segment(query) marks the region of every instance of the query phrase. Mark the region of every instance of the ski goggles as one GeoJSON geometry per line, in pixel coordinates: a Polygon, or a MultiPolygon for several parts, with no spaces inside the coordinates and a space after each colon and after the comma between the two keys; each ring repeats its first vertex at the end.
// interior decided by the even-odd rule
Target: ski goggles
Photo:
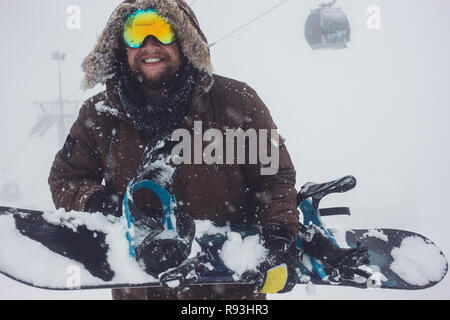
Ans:
{"type": "Polygon", "coordinates": [[[149,9],[145,10],[139,9],[128,16],[124,22],[123,31],[123,39],[126,45],[131,48],[139,48],[148,36],[153,36],[161,43],[165,45],[173,43],[176,39],[171,27],[167,20],[163,17],[154,9],[149,9]]]}

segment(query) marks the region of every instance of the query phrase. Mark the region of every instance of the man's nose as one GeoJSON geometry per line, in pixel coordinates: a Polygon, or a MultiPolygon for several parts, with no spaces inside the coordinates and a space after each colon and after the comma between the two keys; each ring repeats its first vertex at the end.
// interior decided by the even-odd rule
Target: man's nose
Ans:
{"type": "Polygon", "coordinates": [[[156,37],[152,35],[148,35],[144,40],[140,48],[153,49],[162,45],[156,37]]]}

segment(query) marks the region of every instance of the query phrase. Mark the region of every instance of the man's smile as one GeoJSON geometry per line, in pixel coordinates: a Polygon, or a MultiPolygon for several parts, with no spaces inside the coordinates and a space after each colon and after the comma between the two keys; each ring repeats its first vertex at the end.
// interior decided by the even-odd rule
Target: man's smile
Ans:
{"type": "Polygon", "coordinates": [[[168,61],[162,57],[146,57],[140,60],[142,67],[147,68],[151,67],[149,68],[159,67],[168,61]]]}
{"type": "Polygon", "coordinates": [[[143,62],[147,64],[153,64],[158,63],[164,60],[165,59],[159,58],[146,58],[148,59],[144,59],[143,62]]]}

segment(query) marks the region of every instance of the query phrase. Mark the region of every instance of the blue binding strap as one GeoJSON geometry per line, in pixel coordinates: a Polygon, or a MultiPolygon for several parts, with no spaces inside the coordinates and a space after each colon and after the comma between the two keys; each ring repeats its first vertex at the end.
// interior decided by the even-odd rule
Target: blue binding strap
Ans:
{"type": "MultiPolygon", "coordinates": [[[[339,246],[336,240],[330,233],[324,225],[321,219],[320,214],[320,209],[318,213],[314,207],[310,198],[308,198],[300,203],[300,209],[302,212],[304,219],[303,224],[308,227],[311,223],[321,228],[325,233],[328,238],[338,247],[339,246]]],[[[318,261],[311,257],[309,257],[312,265],[312,271],[322,279],[324,279],[327,275],[322,264],[318,261]]],[[[297,248],[301,250],[301,238],[297,236],[297,248]]]]}
{"type": "Polygon", "coordinates": [[[131,213],[130,206],[135,192],[140,189],[147,189],[153,191],[158,197],[162,206],[162,224],[166,230],[174,230],[176,233],[172,219],[173,211],[176,206],[176,199],[164,188],[158,184],[150,180],[142,180],[135,183],[133,181],[128,184],[124,198],[123,205],[123,212],[126,218],[127,224],[127,229],[126,236],[129,243],[129,253],[131,257],[136,257],[134,238],[134,219],[131,213]]]}
{"type": "Polygon", "coordinates": [[[335,238],[332,236],[324,225],[321,219],[320,214],[320,209],[318,213],[314,207],[311,200],[310,199],[306,199],[300,203],[300,209],[302,213],[304,218],[303,224],[308,227],[311,223],[321,228],[325,233],[328,238],[338,247],[340,247],[339,246],[335,238]]]}

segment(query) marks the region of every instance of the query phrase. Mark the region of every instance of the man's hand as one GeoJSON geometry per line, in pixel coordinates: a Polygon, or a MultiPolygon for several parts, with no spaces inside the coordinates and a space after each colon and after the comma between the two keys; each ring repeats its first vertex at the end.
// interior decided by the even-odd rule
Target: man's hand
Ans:
{"type": "Polygon", "coordinates": [[[111,191],[107,190],[102,190],[93,194],[87,203],[85,207],[85,211],[91,213],[100,212],[106,215],[110,214],[119,217],[122,215],[122,199],[118,195],[111,191]]]}
{"type": "Polygon", "coordinates": [[[258,268],[259,273],[252,276],[256,279],[256,292],[273,294],[278,293],[285,293],[291,291],[294,287],[296,283],[295,278],[295,271],[291,263],[297,254],[295,240],[296,236],[284,226],[280,224],[269,224],[263,227],[262,235],[263,245],[268,251],[266,260],[262,262],[258,268]]]}

